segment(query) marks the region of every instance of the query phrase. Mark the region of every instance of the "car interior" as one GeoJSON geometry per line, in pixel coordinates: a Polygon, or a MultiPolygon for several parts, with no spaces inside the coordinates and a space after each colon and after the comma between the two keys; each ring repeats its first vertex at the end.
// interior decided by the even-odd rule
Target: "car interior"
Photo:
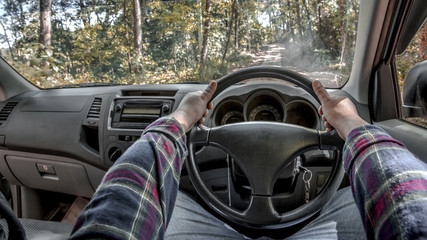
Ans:
{"type": "MultiPolygon", "coordinates": [[[[245,68],[218,79],[219,88],[212,100],[214,107],[206,118],[205,129],[193,128],[187,136],[189,155],[181,172],[180,189],[195,199],[213,214],[250,238],[289,236],[310,222],[338,189],[350,185],[341,165],[341,150],[344,143],[335,132],[326,134],[323,120],[318,113],[319,103],[311,87],[311,78],[278,66],[258,66],[245,68]],[[268,198],[255,199],[257,194],[268,194],[268,198]],[[274,209],[267,207],[271,203],[274,209]]],[[[1,57],[0,65],[0,156],[1,190],[4,196],[0,208],[2,217],[15,214],[23,224],[28,239],[67,239],[74,224],[60,222],[74,203],[83,199],[87,202],[95,192],[106,172],[139,137],[150,123],[173,112],[187,93],[206,89],[207,83],[185,83],[142,85],[125,85],[42,89],[29,82],[1,57]],[[9,207],[14,211],[7,213],[9,207]]],[[[393,137],[402,142],[422,161],[427,162],[427,129],[425,124],[427,113],[427,63],[420,63],[408,74],[402,91],[399,85],[396,58],[405,51],[427,19],[427,3],[423,0],[360,0],[359,18],[353,64],[348,80],[342,87],[327,89],[331,95],[349,97],[363,119],[384,129],[393,137]]],[[[18,240],[22,230],[14,229],[13,219],[1,221],[5,237],[18,240]]]]}

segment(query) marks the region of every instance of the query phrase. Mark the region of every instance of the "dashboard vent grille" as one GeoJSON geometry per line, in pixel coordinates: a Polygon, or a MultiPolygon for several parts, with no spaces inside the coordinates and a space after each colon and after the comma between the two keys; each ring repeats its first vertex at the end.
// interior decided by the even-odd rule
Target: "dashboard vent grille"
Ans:
{"type": "Polygon", "coordinates": [[[0,121],[7,121],[8,118],[11,113],[15,107],[18,103],[19,102],[8,102],[0,111],[0,121]]]}
{"type": "Polygon", "coordinates": [[[162,91],[154,90],[126,90],[122,91],[122,96],[132,96],[159,97],[172,97],[176,95],[177,91],[175,90],[166,90],[162,91]]]}
{"type": "Polygon", "coordinates": [[[90,118],[95,118],[99,119],[101,107],[102,102],[102,98],[95,98],[91,106],[87,117],[90,118]]]}

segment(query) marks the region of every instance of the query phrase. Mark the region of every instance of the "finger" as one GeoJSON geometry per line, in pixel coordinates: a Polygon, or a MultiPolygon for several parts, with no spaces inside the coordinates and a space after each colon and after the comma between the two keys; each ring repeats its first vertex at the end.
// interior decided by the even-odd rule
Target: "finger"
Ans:
{"type": "Polygon", "coordinates": [[[319,115],[323,115],[323,110],[321,105],[318,110],[319,115]]]}
{"type": "Polygon", "coordinates": [[[208,86],[203,92],[202,94],[202,98],[206,101],[209,101],[212,97],[216,90],[217,86],[217,82],[215,81],[211,81],[208,86]]]}
{"type": "Polygon", "coordinates": [[[318,97],[322,105],[328,101],[329,99],[330,98],[328,93],[321,83],[318,81],[314,81],[312,84],[313,89],[316,94],[318,97]]]}
{"type": "Polygon", "coordinates": [[[206,109],[202,117],[207,117],[207,116],[209,112],[209,111],[210,110],[206,109]]]}
{"type": "Polygon", "coordinates": [[[201,118],[198,123],[198,127],[202,129],[203,127],[203,123],[205,122],[205,118],[201,118]]]}
{"type": "Polygon", "coordinates": [[[210,102],[207,107],[208,110],[209,108],[209,110],[213,108],[213,104],[214,103],[210,102]]]}
{"type": "Polygon", "coordinates": [[[329,122],[325,122],[325,124],[324,124],[326,128],[333,128],[333,127],[329,122]]]}

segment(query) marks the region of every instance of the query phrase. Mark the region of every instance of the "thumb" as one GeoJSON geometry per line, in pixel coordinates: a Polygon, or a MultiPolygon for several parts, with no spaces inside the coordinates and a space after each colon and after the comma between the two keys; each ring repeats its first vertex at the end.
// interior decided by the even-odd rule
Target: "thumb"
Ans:
{"type": "Polygon", "coordinates": [[[217,82],[215,81],[211,81],[208,86],[203,92],[202,95],[202,99],[207,102],[210,101],[210,100],[215,92],[217,87],[217,82]]]}
{"type": "Polygon", "coordinates": [[[321,105],[324,105],[328,100],[329,102],[330,97],[328,93],[321,83],[318,81],[314,81],[312,84],[313,89],[315,93],[318,97],[320,101],[321,105]]]}

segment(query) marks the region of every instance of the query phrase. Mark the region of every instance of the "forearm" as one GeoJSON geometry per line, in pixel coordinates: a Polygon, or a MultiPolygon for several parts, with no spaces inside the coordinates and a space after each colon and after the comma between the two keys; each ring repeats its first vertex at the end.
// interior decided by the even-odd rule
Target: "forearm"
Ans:
{"type": "Polygon", "coordinates": [[[427,221],[427,165],[414,156],[399,142],[393,139],[381,129],[370,125],[365,125],[350,131],[344,150],[344,166],[349,176],[354,197],[361,213],[368,236],[382,239],[413,238],[427,233],[425,225],[427,221]]]}
{"type": "Polygon", "coordinates": [[[152,124],[144,133],[141,138],[128,149],[124,154],[108,171],[92,199],[79,218],[75,226],[72,237],[76,239],[101,238],[128,239],[130,234],[135,239],[157,239],[162,237],[172,212],[177,193],[180,174],[182,164],[187,154],[185,143],[185,135],[181,126],[172,118],[163,118],[152,124]]]}

